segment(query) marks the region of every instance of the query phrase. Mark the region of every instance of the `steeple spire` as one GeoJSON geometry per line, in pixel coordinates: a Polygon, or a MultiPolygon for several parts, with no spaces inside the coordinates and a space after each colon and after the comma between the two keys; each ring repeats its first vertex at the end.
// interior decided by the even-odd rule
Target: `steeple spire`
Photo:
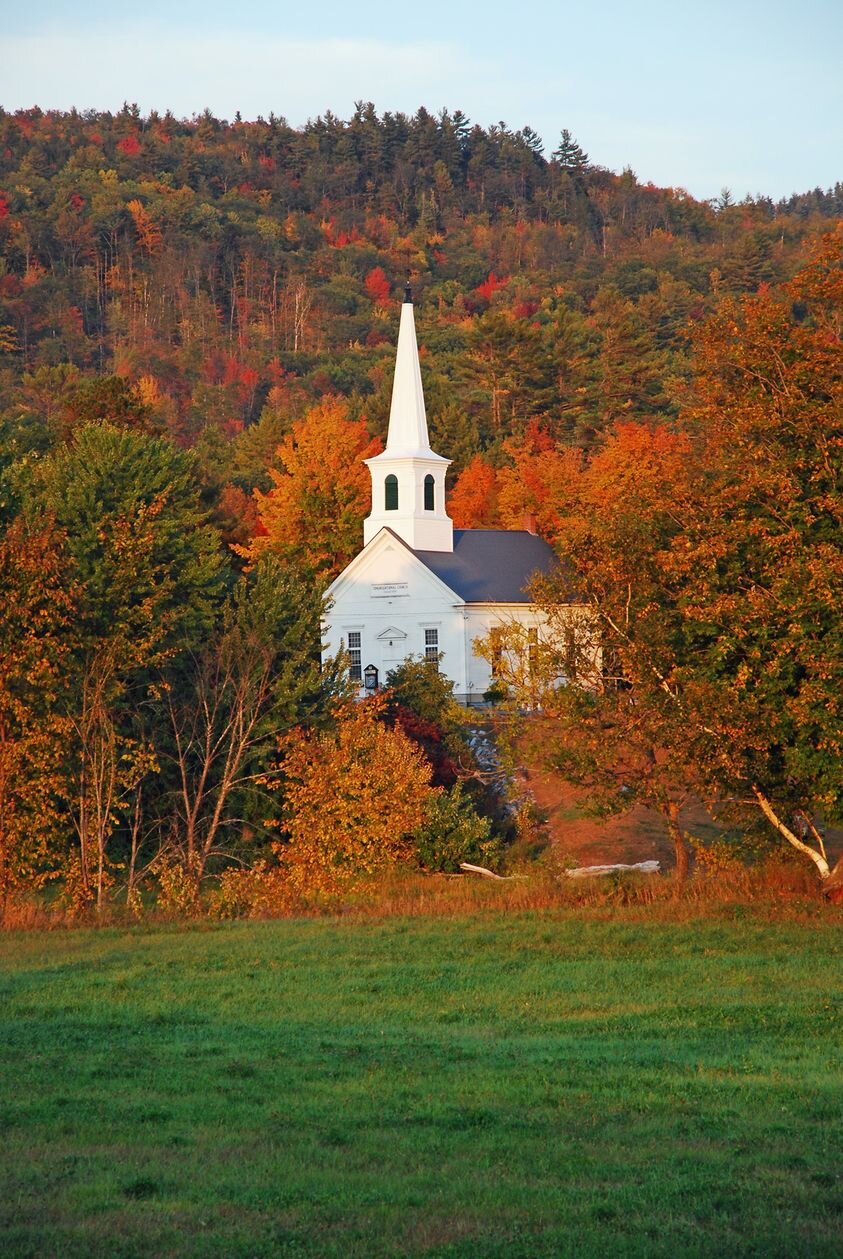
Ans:
{"type": "Polygon", "coordinates": [[[409,281],[405,288],[405,294],[401,309],[386,451],[393,454],[432,454],[429,441],[415,325],[412,295],[409,281]]]}
{"type": "Polygon", "coordinates": [[[453,551],[453,525],[445,510],[445,473],[450,461],[434,452],[430,446],[415,326],[412,293],[408,280],[401,306],[395,370],[386,447],[382,453],[366,461],[372,477],[372,509],[364,524],[364,544],[368,544],[385,526],[396,533],[412,548],[418,550],[453,551]]]}

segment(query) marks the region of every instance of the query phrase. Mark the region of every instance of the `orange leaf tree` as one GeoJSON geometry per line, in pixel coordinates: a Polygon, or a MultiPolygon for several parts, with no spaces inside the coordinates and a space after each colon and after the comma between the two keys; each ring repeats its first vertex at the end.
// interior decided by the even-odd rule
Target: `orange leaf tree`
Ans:
{"type": "Polygon", "coordinates": [[[268,492],[255,491],[262,533],[238,553],[252,559],[265,549],[312,569],[322,577],[333,576],[343,568],[359,550],[362,539],[362,521],[370,504],[370,476],[362,461],[383,449],[379,438],[371,438],[364,421],[350,418],[345,400],[328,397],[309,410],[276,449],[278,467],[268,469],[274,485],[268,492]]]}
{"type": "Polygon", "coordinates": [[[391,291],[390,283],[382,267],[376,266],[369,271],[365,279],[365,288],[372,301],[381,306],[385,305],[389,302],[391,291]]]}
{"type": "Polygon", "coordinates": [[[511,438],[503,445],[510,462],[498,472],[498,493],[499,515],[504,528],[522,529],[525,515],[533,516],[538,533],[552,541],[559,532],[573,484],[576,480],[582,461],[582,454],[576,449],[557,445],[545,429],[531,421],[521,442],[511,438]]]}
{"type": "Polygon", "coordinates": [[[481,454],[477,452],[458,478],[449,496],[449,512],[457,528],[493,528],[498,526],[497,493],[497,474],[495,469],[481,454]]]}
{"type": "Polygon", "coordinates": [[[687,625],[685,655],[679,675],[686,706],[698,714],[698,755],[710,763],[713,781],[757,806],[779,835],[813,861],[828,891],[843,885],[843,862],[832,872],[817,819],[836,820],[843,816],[843,637],[840,632],[843,575],[843,231],[822,240],[811,263],[777,297],[768,291],[723,305],[699,337],[695,397],[684,418],[700,440],[699,458],[704,468],[665,567],[678,592],[687,625]]]}
{"type": "MultiPolygon", "coordinates": [[[[594,459],[562,516],[558,539],[568,565],[578,571],[602,627],[610,676],[634,702],[635,721],[672,774],[698,786],[711,798],[730,799],[762,815],[778,835],[813,862],[826,890],[836,895],[843,881],[843,862],[832,870],[819,822],[843,817],[843,638],[839,629],[843,596],[843,265],[843,239],[838,233],[822,243],[813,262],[778,297],[768,292],[724,304],[698,334],[693,397],[683,411],[683,434],[622,425],[594,459]]],[[[594,702],[595,720],[601,720],[603,703],[594,702]]]]}
{"type": "Polygon", "coordinates": [[[556,450],[523,452],[517,462],[534,472],[545,458],[558,475],[546,479],[532,505],[543,507],[543,525],[554,536],[563,561],[559,574],[534,595],[546,607],[548,627],[532,645],[519,625],[505,627],[478,648],[491,660],[516,712],[534,711],[525,729],[547,763],[574,783],[587,789],[592,807],[600,813],[619,812],[641,802],[660,813],[674,847],[677,875],[685,877],[689,857],[679,815],[693,779],[684,756],[684,714],[676,707],[672,680],[679,613],[669,607],[660,556],[678,528],[675,508],[686,472],[688,439],[669,432],[631,423],[616,427],[595,459],[583,466],[573,458],[555,462],[556,450]],[[590,609],[573,621],[568,604],[572,596],[590,609]]]}

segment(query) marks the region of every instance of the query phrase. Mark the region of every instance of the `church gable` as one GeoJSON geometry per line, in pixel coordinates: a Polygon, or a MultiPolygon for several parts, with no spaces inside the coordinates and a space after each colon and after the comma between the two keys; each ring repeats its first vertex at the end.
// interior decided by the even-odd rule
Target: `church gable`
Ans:
{"type": "Polygon", "coordinates": [[[327,592],[328,598],[336,605],[352,599],[356,602],[367,602],[385,611],[392,606],[404,610],[407,599],[413,603],[433,601],[453,606],[464,602],[457,593],[440,578],[404,543],[385,528],[346,568],[335,580],[327,592]]]}
{"type": "Polygon", "coordinates": [[[330,599],[324,629],[325,649],[330,655],[341,649],[348,653],[351,678],[362,685],[368,676],[370,684],[379,685],[410,655],[461,666],[465,653],[464,626],[464,603],[399,538],[384,529],[334,582],[328,593],[330,599]]]}

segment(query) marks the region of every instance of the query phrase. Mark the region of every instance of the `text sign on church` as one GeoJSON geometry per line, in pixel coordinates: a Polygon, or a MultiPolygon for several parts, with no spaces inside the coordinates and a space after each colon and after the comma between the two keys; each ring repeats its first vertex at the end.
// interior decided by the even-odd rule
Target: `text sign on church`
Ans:
{"type": "Polygon", "coordinates": [[[374,598],[389,598],[405,596],[409,596],[408,582],[391,582],[389,583],[372,583],[371,590],[371,596],[374,598]]]}

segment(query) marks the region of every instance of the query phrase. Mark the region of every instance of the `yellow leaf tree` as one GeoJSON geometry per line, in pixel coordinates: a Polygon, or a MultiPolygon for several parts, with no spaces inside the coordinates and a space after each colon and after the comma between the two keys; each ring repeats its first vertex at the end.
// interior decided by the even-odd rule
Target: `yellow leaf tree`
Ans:
{"type": "Polygon", "coordinates": [[[398,728],[391,729],[378,720],[379,700],[356,704],[343,711],[333,732],[298,732],[286,742],[279,770],[285,798],[285,824],[290,844],[276,846],[293,884],[301,891],[336,892],[409,856],[413,848],[412,834],[422,823],[431,793],[430,766],[416,745],[398,728]]]}
{"type": "Polygon", "coordinates": [[[0,922],[4,916],[9,898],[22,890],[34,890],[42,884],[50,869],[50,845],[61,829],[61,799],[65,785],[62,770],[70,723],[59,713],[67,685],[68,661],[73,644],[74,592],[66,580],[67,556],[63,553],[61,537],[49,526],[31,531],[19,520],[0,538],[0,693],[0,922]]]}

